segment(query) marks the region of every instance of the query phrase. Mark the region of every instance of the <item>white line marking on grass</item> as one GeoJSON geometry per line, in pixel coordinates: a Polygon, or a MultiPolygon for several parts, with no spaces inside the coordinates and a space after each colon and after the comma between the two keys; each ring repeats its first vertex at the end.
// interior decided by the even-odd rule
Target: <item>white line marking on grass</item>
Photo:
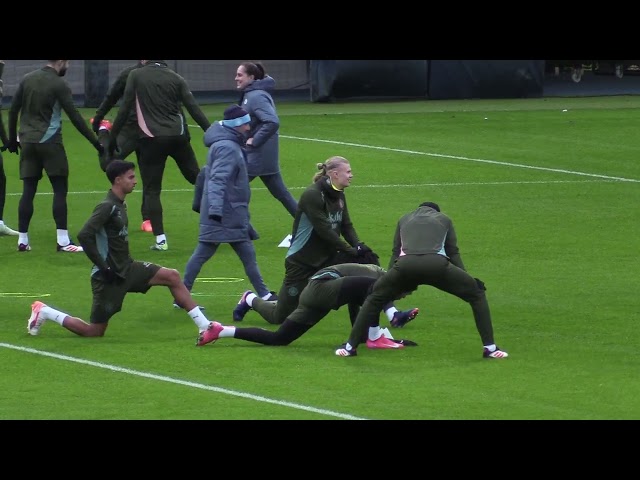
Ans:
{"type": "Polygon", "coordinates": [[[281,138],[333,144],[394,152],[443,158],[506,166],[553,172],[558,173],[565,173],[575,175],[592,177],[630,182],[640,182],[640,180],[596,174],[587,173],[578,171],[552,168],[535,166],[498,161],[434,153],[391,148],[337,141],[284,135],[280,135],[281,138]]]}
{"type": "MultiPolygon", "coordinates": [[[[485,182],[435,182],[415,184],[381,184],[359,185],[352,185],[348,188],[416,188],[432,186],[454,186],[513,185],[542,184],[540,185],[555,184],[588,183],[613,183],[621,180],[611,177],[601,177],[601,180],[561,180],[523,181],[507,181],[485,182]]],[[[104,190],[98,191],[80,191],[68,192],[68,195],[74,195],[105,194],[104,190]]],[[[193,189],[163,189],[163,193],[193,193],[193,189]]],[[[307,189],[308,185],[296,187],[288,187],[289,190],[302,190],[307,189]]],[[[267,191],[267,187],[255,187],[251,186],[252,191],[267,191]]],[[[45,195],[49,196],[53,194],[52,192],[39,192],[35,195],[45,195]]],[[[22,193],[16,192],[5,194],[8,196],[18,196],[22,193]]],[[[640,180],[626,179],[622,180],[632,182],[640,182],[640,180]]],[[[141,191],[134,190],[132,193],[141,193],[141,191]]]]}
{"type": "Polygon", "coordinates": [[[366,420],[366,419],[350,415],[332,411],[284,401],[275,400],[260,396],[192,382],[172,378],[110,365],[106,364],[67,356],[4,343],[0,343],[0,347],[21,351],[95,367],[103,369],[156,380],[224,394],[276,405],[287,407],[333,417],[349,420],[366,420]]]}

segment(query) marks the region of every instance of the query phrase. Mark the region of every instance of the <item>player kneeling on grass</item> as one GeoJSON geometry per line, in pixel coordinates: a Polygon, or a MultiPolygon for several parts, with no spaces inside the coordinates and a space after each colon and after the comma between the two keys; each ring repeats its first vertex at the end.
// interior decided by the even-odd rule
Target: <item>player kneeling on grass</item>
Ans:
{"type": "Polygon", "coordinates": [[[78,238],[86,254],[93,263],[91,274],[91,283],[93,295],[93,303],[89,323],[48,306],[39,301],[33,302],[31,315],[28,321],[28,334],[37,335],[43,323],[47,320],[54,321],[75,334],[85,337],[100,337],[104,335],[111,317],[121,310],[126,293],[145,293],[153,286],[167,286],[172,295],[187,312],[201,332],[206,331],[211,324],[194,301],[181,279],[178,271],[148,262],[134,261],[130,255],[128,237],[128,219],[125,198],[136,186],[135,166],[131,161],[113,160],[106,168],[106,174],[112,186],[105,199],[95,207],[92,215],[79,232],[78,238]]]}
{"type": "MultiPolygon", "coordinates": [[[[332,310],[337,310],[344,305],[348,305],[352,325],[355,320],[360,307],[371,290],[373,285],[386,271],[380,267],[372,264],[345,263],[324,268],[312,275],[307,285],[300,294],[298,306],[284,321],[276,331],[271,331],[261,328],[241,328],[233,326],[225,326],[213,321],[210,327],[199,335],[196,345],[201,346],[214,342],[220,338],[230,337],[271,346],[286,346],[300,337],[315,325],[332,310]]],[[[388,329],[380,329],[379,317],[372,318],[366,337],[367,348],[388,349],[398,349],[407,346],[416,346],[415,342],[407,340],[394,340],[388,329]]],[[[397,299],[402,298],[409,292],[402,292],[397,299]]]]}

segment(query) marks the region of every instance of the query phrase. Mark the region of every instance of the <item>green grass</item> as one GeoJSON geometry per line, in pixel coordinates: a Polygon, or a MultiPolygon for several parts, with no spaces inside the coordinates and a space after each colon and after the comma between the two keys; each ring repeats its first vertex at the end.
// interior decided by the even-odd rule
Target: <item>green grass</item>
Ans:
{"type": "MultiPolygon", "coordinates": [[[[123,311],[112,319],[104,339],[82,339],[48,321],[37,338],[28,336],[24,324],[35,298],[86,319],[90,311],[89,260],[83,255],[55,254],[55,228],[51,215],[51,188],[46,178],[40,184],[30,231],[31,253],[17,254],[15,237],[0,237],[0,365],[0,419],[557,419],[640,419],[638,357],[637,255],[639,248],[640,165],[637,161],[640,97],[616,97],[457,101],[373,102],[333,104],[281,103],[281,166],[285,181],[296,198],[311,181],[316,163],[336,154],[349,158],[355,177],[347,193],[351,214],[361,239],[377,251],[386,267],[396,220],[424,200],[436,201],[454,220],[466,269],[486,283],[497,343],[511,354],[504,362],[481,359],[481,345],[468,304],[427,286],[397,303],[399,308],[420,307],[420,317],[393,335],[416,341],[420,346],[397,351],[360,350],[358,358],[337,358],[332,351],[349,336],[347,310],[332,313],[289,347],[267,347],[227,338],[201,349],[194,346],[197,330],[185,312],[172,309],[169,290],[157,287],[145,295],[129,294],[123,311]]],[[[162,197],[170,251],[149,252],[154,237],[139,230],[140,191],[128,196],[132,256],[183,271],[197,240],[198,216],[190,210],[192,190],[169,159],[162,197]]],[[[70,160],[69,228],[73,238],[109,188],[92,147],[67,121],[64,125],[65,144],[70,160]]],[[[280,289],[285,249],[275,247],[291,229],[291,218],[257,179],[252,185],[251,219],[262,238],[255,243],[260,267],[270,289],[280,289]]],[[[228,324],[240,293],[251,287],[233,250],[224,245],[204,268],[193,290],[209,317],[228,324]]],[[[9,183],[4,220],[17,229],[17,207],[21,190],[15,155],[3,154],[9,183]]],[[[200,129],[193,127],[192,141],[202,165],[207,157],[200,129]]],[[[252,311],[241,325],[274,329],[252,311]]],[[[210,120],[219,119],[226,105],[203,106],[210,120]]]]}

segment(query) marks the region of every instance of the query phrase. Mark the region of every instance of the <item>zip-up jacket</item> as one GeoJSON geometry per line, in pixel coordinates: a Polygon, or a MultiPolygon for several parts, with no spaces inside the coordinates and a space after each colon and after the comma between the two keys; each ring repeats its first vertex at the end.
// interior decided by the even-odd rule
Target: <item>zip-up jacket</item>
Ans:
{"type": "Polygon", "coordinates": [[[71,89],[65,80],[61,78],[53,67],[47,66],[26,74],[20,82],[12,101],[9,112],[9,140],[18,142],[18,134],[20,143],[62,143],[62,111],[64,111],[78,131],[94,145],[98,144],[98,139],[74,105],[71,89]],[[20,116],[20,127],[18,132],[18,116],[20,116]]]}
{"type": "Polygon", "coordinates": [[[350,218],[344,193],[333,188],[328,176],[324,176],[305,189],[300,198],[293,226],[291,243],[286,256],[287,260],[300,265],[317,268],[324,266],[334,256],[337,251],[345,251],[355,254],[354,249],[360,241],[350,218]]]}
{"type": "Polygon", "coordinates": [[[169,68],[164,61],[156,60],[149,60],[145,65],[131,71],[128,76],[121,107],[115,120],[111,132],[112,137],[117,137],[126,122],[130,111],[134,109],[137,115],[137,120],[141,138],[148,138],[187,135],[184,118],[181,109],[183,105],[204,132],[211,124],[197,103],[184,78],[169,68]]]}
{"type": "Polygon", "coordinates": [[[428,206],[420,206],[414,211],[408,213],[401,217],[397,225],[394,237],[391,257],[388,269],[391,269],[398,256],[411,255],[438,254],[448,257],[452,264],[466,271],[462,261],[457,243],[457,238],[452,220],[446,215],[428,206]]]}

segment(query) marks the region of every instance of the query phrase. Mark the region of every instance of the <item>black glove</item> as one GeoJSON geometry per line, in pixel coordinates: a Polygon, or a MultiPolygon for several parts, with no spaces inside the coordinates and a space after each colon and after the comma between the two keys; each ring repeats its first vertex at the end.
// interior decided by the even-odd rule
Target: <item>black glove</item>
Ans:
{"type": "Polygon", "coordinates": [[[104,148],[102,144],[99,141],[95,140],[97,141],[93,142],[93,146],[95,147],[98,152],[99,156],[102,156],[104,153],[104,148]]]}
{"type": "Polygon", "coordinates": [[[217,222],[221,222],[222,218],[220,215],[209,215],[209,219],[213,220],[217,222]]]}
{"type": "Polygon", "coordinates": [[[93,118],[92,127],[93,130],[96,134],[99,133],[100,127],[100,125],[103,119],[104,118],[100,116],[96,116],[93,118]]]}
{"type": "Polygon", "coordinates": [[[115,282],[118,278],[118,276],[115,272],[111,267],[108,267],[105,269],[100,270],[103,280],[106,283],[111,283],[115,282]]]}
{"type": "Polygon", "coordinates": [[[10,140],[6,145],[6,149],[11,153],[18,153],[20,148],[20,143],[16,140],[10,140]]]}

